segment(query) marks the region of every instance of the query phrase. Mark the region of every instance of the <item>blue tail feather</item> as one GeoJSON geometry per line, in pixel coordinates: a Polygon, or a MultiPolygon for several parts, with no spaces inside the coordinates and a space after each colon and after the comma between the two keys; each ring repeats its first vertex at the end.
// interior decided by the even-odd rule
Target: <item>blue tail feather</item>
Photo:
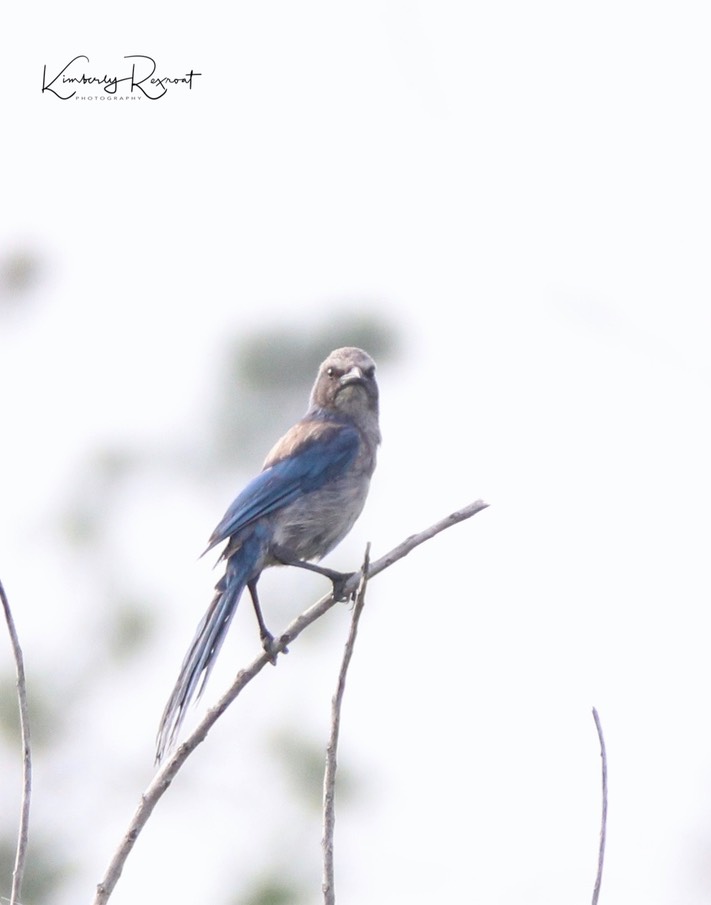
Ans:
{"type": "Polygon", "coordinates": [[[156,761],[160,761],[175,741],[191,701],[201,695],[224,640],[242,594],[248,582],[259,573],[259,561],[262,551],[258,538],[252,538],[253,543],[247,543],[228,560],[226,572],[217,584],[214,598],[199,624],[182,664],[178,679],[165,708],[158,731],[156,761]]]}

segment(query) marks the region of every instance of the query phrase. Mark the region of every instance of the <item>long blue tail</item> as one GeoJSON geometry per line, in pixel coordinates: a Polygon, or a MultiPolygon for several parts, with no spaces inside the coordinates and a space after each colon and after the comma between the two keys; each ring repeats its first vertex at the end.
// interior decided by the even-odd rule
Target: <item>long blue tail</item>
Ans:
{"type": "Polygon", "coordinates": [[[228,559],[225,575],[217,583],[215,596],[199,625],[181,666],[180,674],[163,713],[157,735],[156,762],[160,762],[165,754],[174,744],[190,703],[195,696],[199,697],[203,690],[226,635],[242,594],[248,582],[258,574],[259,544],[247,543],[228,559]]]}

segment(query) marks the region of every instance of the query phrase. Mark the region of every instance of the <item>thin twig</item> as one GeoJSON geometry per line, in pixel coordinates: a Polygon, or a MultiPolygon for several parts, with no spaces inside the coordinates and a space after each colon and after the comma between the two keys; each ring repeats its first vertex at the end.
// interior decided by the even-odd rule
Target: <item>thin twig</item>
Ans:
{"type": "Polygon", "coordinates": [[[354,648],[360,618],[364,604],[367,585],[370,553],[370,542],[366,547],[359,585],[356,595],[348,638],[345,647],[335,695],[332,700],[331,717],[331,731],[326,751],[326,761],[324,774],[323,815],[323,881],[322,888],[325,905],[335,905],[335,891],[333,845],[335,824],[335,781],[337,766],[337,755],[342,704],[347,674],[354,648]]]}
{"type": "Polygon", "coordinates": [[[9,905],[18,905],[24,873],[29,833],[29,823],[32,776],[32,766],[28,709],[25,672],[22,652],[7,596],[0,580],[0,596],[11,641],[16,668],[16,682],[20,719],[21,739],[23,751],[23,784],[18,838],[9,905]]]}
{"type": "Polygon", "coordinates": [[[592,905],[597,905],[601,886],[605,850],[606,836],[608,792],[607,785],[607,759],[604,738],[601,724],[597,710],[593,707],[592,711],[599,740],[602,765],[602,811],[597,873],[592,898],[592,905]]]}
{"type": "MultiPolygon", "coordinates": [[[[281,653],[309,626],[337,603],[332,593],[326,595],[293,620],[282,635],[275,640],[270,654],[262,653],[247,667],[238,673],[232,685],[214,707],[210,708],[196,728],[159,769],[143,794],[125,835],[111,860],[104,877],[98,885],[94,905],[105,905],[113,891],[135,842],[159,800],[167,790],[185,761],[196,747],[205,739],[209,731],[222,714],[264,667],[271,662],[274,654],[281,653]]],[[[419,533],[411,536],[368,568],[369,580],[409,553],[418,546],[453,525],[471,517],[489,506],[484,501],[478,500],[419,533]]],[[[344,597],[356,592],[361,578],[358,572],[347,581],[342,589],[344,597]]]]}

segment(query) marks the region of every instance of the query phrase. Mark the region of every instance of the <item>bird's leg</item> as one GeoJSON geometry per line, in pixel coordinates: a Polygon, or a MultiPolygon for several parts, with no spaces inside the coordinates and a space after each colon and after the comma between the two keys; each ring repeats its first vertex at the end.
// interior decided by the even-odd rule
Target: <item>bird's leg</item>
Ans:
{"type": "Polygon", "coordinates": [[[308,562],[299,558],[286,548],[273,544],[269,552],[279,563],[309,570],[328,578],[332,582],[334,599],[339,600],[346,599],[349,595],[344,594],[344,588],[348,580],[356,573],[343,573],[308,562]]]}
{"type": "MultiPolygon", "coordinates": [[[[263,648],[270,658],[271,663],[275,666],[277,652],[275,649],[274,638],[267,628],[261,610],[257,593],[257,579],[248,582],[248,587],[259,626],[260,636],[263,648]]],[[[283,653],[289,653],[285,647],[283,653]]]]}

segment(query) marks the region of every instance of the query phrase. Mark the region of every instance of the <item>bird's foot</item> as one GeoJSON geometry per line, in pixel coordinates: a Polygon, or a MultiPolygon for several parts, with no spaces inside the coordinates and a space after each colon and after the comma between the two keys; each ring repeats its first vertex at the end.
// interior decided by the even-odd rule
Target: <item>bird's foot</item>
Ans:
{"type": "Polygon", "coordinates": [[[327,577],[331,580],[333,587],[333,596],[335,601],[345,601],[353,598],[355,591],[346,593],[345,588],[349,581],[356,573],[351,572],[347,573],[342,573],[331,570],[328,570],[327,577]]]}
{"type": "Polygon", "coordinates": [[[286,654],[288,653],[288,647],[279,647],[279,642],[275,640],[273,636],[268,632],[263,632],[261,638],[262,646],[272,665],[276,665],[277,660],[277,656],[280,652],[286,654]]]}

